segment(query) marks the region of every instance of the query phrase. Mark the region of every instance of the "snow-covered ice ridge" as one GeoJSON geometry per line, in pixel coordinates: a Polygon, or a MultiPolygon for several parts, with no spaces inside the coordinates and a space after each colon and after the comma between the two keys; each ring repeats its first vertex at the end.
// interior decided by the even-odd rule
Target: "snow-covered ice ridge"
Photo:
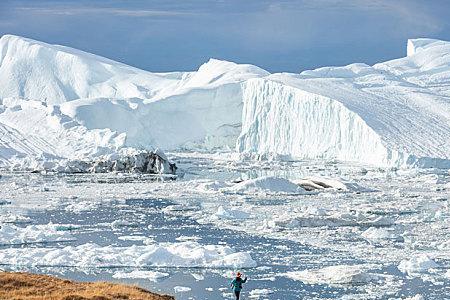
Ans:
{"type": "Polygon", "coordinates": [[[229,148],[241,153],[260,156],[277,156],[298,159],[319,159],[351,161],[380,166],[450,167],[450,42],[428,39],[408,40],[406,57],[374,65],[354,64],[342,67],[326,67],[295,74],[282,73],[272,74],[258,67],[212,59],[193,72],[151,73],[101,57],[63,46],[52,45],[17,36],[5,35],[0,40],[0,166],[9,166],[23,160],[84,159],[113,154],[123,148],[176,150],[180,148],[201,149],[229,148]]]}

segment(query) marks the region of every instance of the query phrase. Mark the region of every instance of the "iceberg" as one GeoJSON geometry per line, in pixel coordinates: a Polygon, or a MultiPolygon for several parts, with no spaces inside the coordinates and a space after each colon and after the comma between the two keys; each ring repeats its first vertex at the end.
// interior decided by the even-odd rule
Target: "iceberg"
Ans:
{"type": "MultiPolygon", "coordinates": [[[[192,268],[248,268],[255,267],[256,263],[248,252],[237,252],[228,246],[216,245],[202,245],[196,242],[181,242],[177,243],[154,244],[142,246],[134,245],[130,247],[106,246],[101,246],[91,243],[83,244],[76,246],[67,246],[63,248],[9,248],[0,250],[0,261],[5,265],[32,266],[71,266],[85,268],[128,267],[172,267],[177,268],[181,267],[192,268]]],[[[134,274],[117,274],[121,277],[138,275],[134,274]]]]}
{"type": "Polygon", "coordinates": [[[422,38],[408,40],[406,57],[376,64],[372,66],[360,63],[339,67],[326,67],[302,72],[298,74],[280,73],[272,74],[256,66],[211,59],[193,72],[153,73],[68,47],[48,44],[13,35],[3,35],[0,40],[0,167],[22,167],[36,164],[45,169],[51,168],[54,161],[95,160],[100,156],[113,155],[124,148],[142,151],[190,149],[212,150],[217,148],[233,150],[246,156],[336,160],[385,167],[429,167],[450,168],[450,88],[450,42],[422,38]]]}

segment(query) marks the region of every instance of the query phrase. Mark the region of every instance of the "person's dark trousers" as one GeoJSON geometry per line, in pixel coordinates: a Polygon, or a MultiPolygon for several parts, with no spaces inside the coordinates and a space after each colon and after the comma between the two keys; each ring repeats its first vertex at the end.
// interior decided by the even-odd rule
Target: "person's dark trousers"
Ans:
{"type": "Polygon", "coordinates": [[[240,298],[240,291],[235,291],[236,300],[239,300],[240,298]]]}

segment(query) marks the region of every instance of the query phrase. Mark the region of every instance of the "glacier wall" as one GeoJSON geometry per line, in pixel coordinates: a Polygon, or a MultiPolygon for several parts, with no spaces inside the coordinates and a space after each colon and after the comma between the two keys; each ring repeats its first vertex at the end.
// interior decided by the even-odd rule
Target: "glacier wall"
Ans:
{"type": "Polygon", "coordinates": [[[250,152],[263,154],[270,153],[305,159],[335,159],[345,161],[355,161],[378,165],[404,165],[408,161],[408,156],[386,147],[377,133],[365,123],[361,117],[339,102],[327,97],[308,92],[272,81],[263,79],[253,79],[246,81],[243,85],[243,96],[242,131],[236,143],[236,150],[240,152],[250,152]]]}

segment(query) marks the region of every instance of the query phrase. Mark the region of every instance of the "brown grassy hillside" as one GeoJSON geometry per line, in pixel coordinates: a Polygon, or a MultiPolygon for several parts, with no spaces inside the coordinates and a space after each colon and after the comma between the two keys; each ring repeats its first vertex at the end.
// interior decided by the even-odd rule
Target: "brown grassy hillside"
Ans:
{"type": "Polygon", "coordinates": [[[111,300],[115,299],[126,300],[173,300],[176,298],[166,295],[159,295],[134,286],[101,282],[78,282],[60,279],[52,276],[26,273],[4,272],[0,272],[0,299],[3,300],[63,300],[111,300]]]}

